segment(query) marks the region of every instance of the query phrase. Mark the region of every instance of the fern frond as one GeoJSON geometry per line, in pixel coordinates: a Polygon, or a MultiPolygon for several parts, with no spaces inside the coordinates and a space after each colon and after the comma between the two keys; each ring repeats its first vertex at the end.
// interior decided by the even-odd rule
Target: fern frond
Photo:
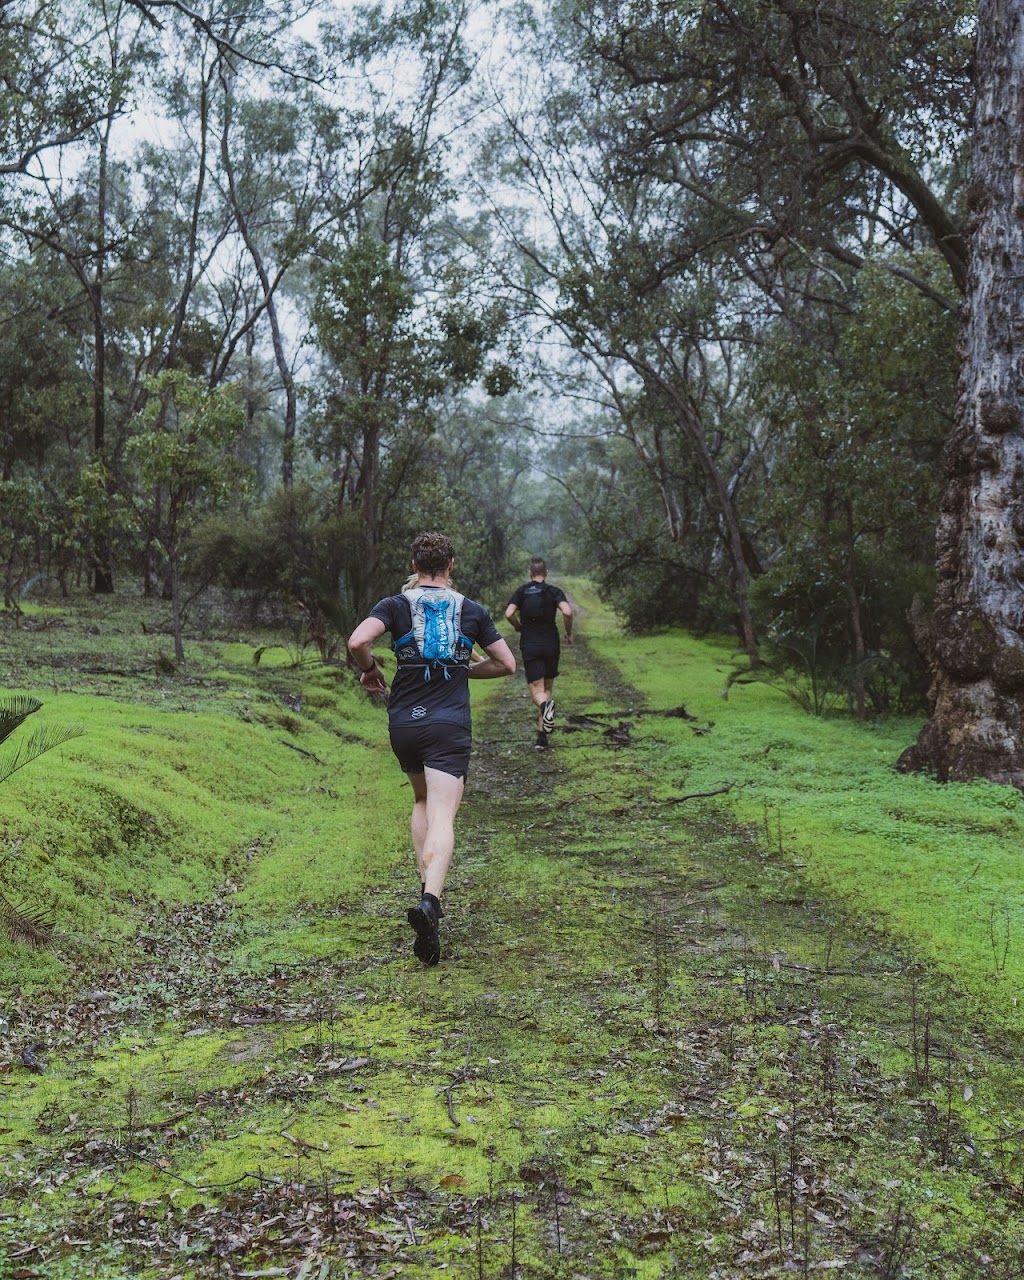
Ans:
{"type": "Polygon", "coordinates": [[[76,724],[42,725],[7,758],[0,761],[0,785],[16,772],[46,752],[84,734],[86,727],[76,724]]]}
{"type": "Polygon", "coordinates": [[[39,710],[42,705],[40,701],[29,695],[20,694],[7,696],[0,699],[0,744],[18,728],[29,715],[39,710]]]}
{"type": "Polygon", "coordinates": [[[51,916],[41,909],[18,907],[0,892],[0,929],[11,942],[25,944],[39,948],[47,947],[52,940],[56,923],[51,916]]]}

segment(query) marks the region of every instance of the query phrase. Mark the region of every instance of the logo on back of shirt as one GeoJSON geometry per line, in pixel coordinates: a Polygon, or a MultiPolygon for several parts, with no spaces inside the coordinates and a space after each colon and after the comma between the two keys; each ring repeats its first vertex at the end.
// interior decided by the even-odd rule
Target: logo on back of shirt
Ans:
{"type": "Polygon", "coordinates": [[[419,719],[426,715],[426,708],[421,705],[417,705],[412,709],[410,714],[413,719],[419,719]]]}

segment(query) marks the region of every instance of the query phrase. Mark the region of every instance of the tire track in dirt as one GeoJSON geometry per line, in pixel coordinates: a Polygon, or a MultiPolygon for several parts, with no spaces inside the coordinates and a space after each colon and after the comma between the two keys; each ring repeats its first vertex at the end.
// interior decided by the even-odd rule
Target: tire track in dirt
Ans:
{"type": "MultiPolygon", "coordinates": [[[[686,1276],[778,1276],[832,1266],[851,1276],[1017,1277],[1024,1272],[1021,1196],[1006,1172],[1021,1158],[1015,1060],[969,1031],[955,992],[919,964],[814,900],[769,833],[739,827],[715,805],[667,810],[651,799],[657,774],[657,721],[633,716],[629,746],[618,746],[595,729],[557,734],[550,753],[532,749],[532,721],[515,686],[506,689],[485,718],[463,821],[462,844],[485,850],[471,868],[472,909],[453,914],[475,964],[532,984],[532,1025],[564,1080],[587,1095],[590,1109],[579,1115],[569,1094],[557,1150],[567,1197],[565,1231],[582,1255],[595,1245],[589,1215],[603,1215],[638,1258],[665,1250],[686,1276]],[[618,1207],[586,1170],[594,1150],[604,1151],[622,1175],[618,1207]],[[969,1102],[983,1091],[989,1113],[1009,1113],[1000,1135],[979,1143],[969,1102]],[[603,1035],[562,1048],[558,1031],[589,1020],[603,1035]],[[540,887],[521,880],[530,865],[545,867],[540,887]],[[618,1109],[604,1104],[619,1089],[618,1109]]],[[[601,701],[643,712],[643,697],[577,639],[573,673],[558,687],[560,724],[568,711],[584,714],[601,701]]],[[[451,884],[457,900],[466,890],[457,860],[451,884]]]]}

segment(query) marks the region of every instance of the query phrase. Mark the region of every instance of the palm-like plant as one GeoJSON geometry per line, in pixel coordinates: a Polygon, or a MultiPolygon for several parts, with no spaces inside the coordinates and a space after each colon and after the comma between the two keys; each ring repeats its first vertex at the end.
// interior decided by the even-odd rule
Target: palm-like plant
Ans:
{"type": "MultiPolygon", "coordinates": [[[[44,947],[51,941],[55,922],[46,911],[23,904],[17,906],[0,890],[0,928],[11,941],[44,947]]],[[[71,724],[47,724],[36,729],[29,737],[0,759],[0,783],[4,782],[16,772],[44,753],[84,733],[83,726],[71,724]]],[[[40,709],[42,702],[29,695],[17,694],[0,698],[0,744],[4,743],[23,723],[28,717],[40,709]]]]}

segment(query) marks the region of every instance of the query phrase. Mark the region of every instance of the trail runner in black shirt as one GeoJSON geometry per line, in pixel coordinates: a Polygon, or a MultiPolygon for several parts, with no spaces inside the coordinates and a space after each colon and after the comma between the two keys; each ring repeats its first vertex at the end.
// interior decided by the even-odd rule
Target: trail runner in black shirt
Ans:
{"type": "Polygon", "coordinates": [[[553,696],[554,679],[559,673],[560,641],[556,621],[558,614],[562,613],[566,644],[572,646],[573,611],[562,589],[546,583],[547,567],[544,559],[537,557],[530,560],[530,580],[514,591],[504,615],[521,635],[521,654],[532,699],[538,710],[536,747],[543,749],[548,746],[548,735],[553,731],[555,707],[553,696]]]}
{"type": "Polygon", "coordinates": [[[361,673],[360,684],[370,693],[387,694],[387,685],[370,648],[387,630],[391,635],[398,665],[388,701],[390,744],[414,791],[410,834],[421,878],[421,899],[406,915],[416,934],[414,954],[427,965],[437,964],[441,955],[438,924],[442,914],[440,900],[454,848],[454,822],[463,794],[469,764],[471,732],[468,680],[514,675],[517,661],[483,606],[456,593],[450,586],[455,551],[450,539],[437,533],[422,533],[412,543],[412,559],[418,582],[403,593],[382,599],[352,633],[348,648],[361,673]],[[436,606],[454,609],[458,627],[450,627],[452,613],[431,629],[424,619],[436,606]],[[489,656],[471,665],[473,644],[478,644],[489,656]],[[439,636],[447,656],[436,657],[439,636]]]}

